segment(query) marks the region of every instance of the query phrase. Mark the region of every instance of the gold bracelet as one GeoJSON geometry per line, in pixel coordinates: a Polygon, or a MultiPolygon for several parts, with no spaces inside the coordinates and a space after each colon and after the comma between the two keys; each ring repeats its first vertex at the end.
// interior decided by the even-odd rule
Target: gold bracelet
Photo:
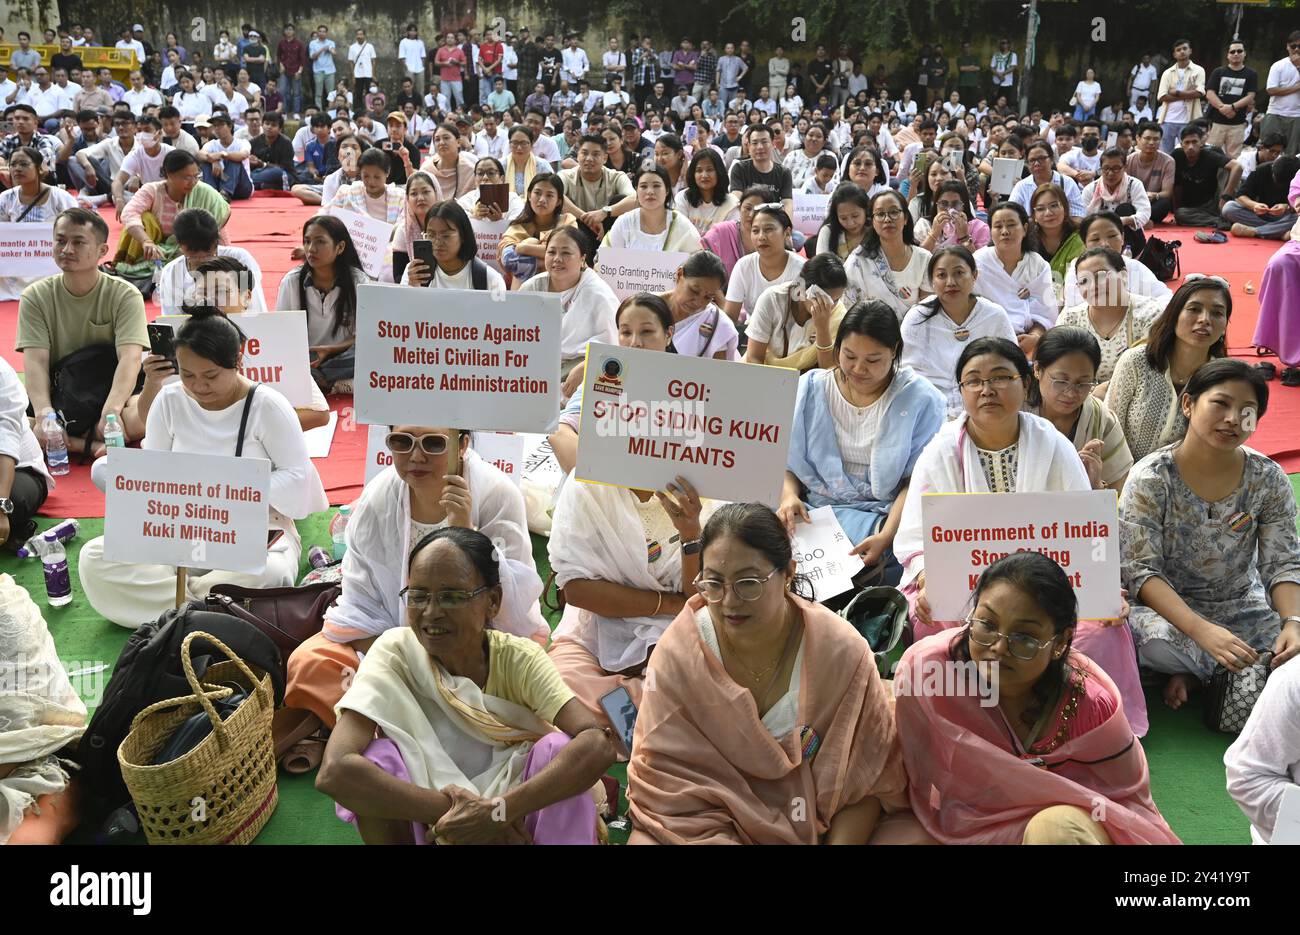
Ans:
{"type": "Polygon", "coordinates": [[[662,606],[663,596],[663,592],[657,592],[657,602],[656,607],[654,611],[651,616],[658,616],[660,612],[662,606]]]}

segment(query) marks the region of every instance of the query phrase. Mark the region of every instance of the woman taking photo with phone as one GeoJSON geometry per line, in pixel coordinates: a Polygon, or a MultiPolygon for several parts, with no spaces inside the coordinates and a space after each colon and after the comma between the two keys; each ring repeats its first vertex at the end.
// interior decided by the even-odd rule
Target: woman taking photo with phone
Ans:
{"type": "Polygon", "coordinates": [[[411,259],[411,242],[419,238],[424,231],[428,213],[437,202],[437,194],[433,180],[426,172],[418,171],[411,174],[405,183],[406,198],[402,216],[395,226],[390,247],[392,258],[393,282],[403,282],[407,265],[411,259]]]}

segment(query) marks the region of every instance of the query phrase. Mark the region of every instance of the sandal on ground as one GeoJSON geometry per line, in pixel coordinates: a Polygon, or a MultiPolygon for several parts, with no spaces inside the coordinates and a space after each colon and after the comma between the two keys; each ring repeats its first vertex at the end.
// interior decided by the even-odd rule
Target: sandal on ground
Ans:
{"type": "Polygon", "coordinates": [[[1261,357],[1268,356],[1276,356],[1276,353],[1273,349],[1262,346],[1256,346],[1255,349],[1257,356],[1261,357]]]}
{"type": "Polygon", "coordinates": [[[1276,366],[1270,362],[1261,362],[1253,365],[1252,369],[1256,371],[1266,380],[1272,380],[1276,378],[1277,373],[1276,366]]]}
{"type": "Polygon", "coordinates": [[[1196,233],[1194,237],[1197,242],[1207,244],[1220,244],[1227,243],[1228,237],[1223,232],[1215,230],[1216,231],[1201,231],[1196,233]]]}
{"type": "Polygon", "coordinates": [[[280,760],[280,766],[288,775],[300,775],[316,770],[322,761],[328,735],[321,729],[317,733],[294,744],[280,760]]]}
{"type": "Polygon", "coordinates": [[[330,390],[330,395],[353,395],[353,380],[341,380],[334,383],[330,390]]]}
{"type": "Polygon", "coordinates": [[[1285,367],[1281,373],[1281,384],[1288,387],[1300,387],[1300,368],[1294,367],[1285,367]]]}
{"type": "Polygon", "coordinates": [[[294,745],[318,732],[323,725],[318,716],[309,711],[292,708],[282,708],[274,712],[272,724],[274,755],[277,761],[284,757],[294,745]]]}

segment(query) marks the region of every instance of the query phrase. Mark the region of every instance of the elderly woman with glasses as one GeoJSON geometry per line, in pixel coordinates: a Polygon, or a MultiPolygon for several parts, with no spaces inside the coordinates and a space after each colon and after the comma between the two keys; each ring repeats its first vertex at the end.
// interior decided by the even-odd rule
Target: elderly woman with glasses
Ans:
{"type": "Polygon", "coordinates": [[[896,717],[907,771],[911,810],[930,838],[943,844],[1179,844],[1151,798],[1146,757],[1129,723],[1120,694],[1106,672],[1073,645],[1077,629],[1077,601],[1069,578],[1060,566],[1040,553],[1022,552],[999,559],[981,574],[964,627],[920,639],[905,652],[895,677],[896,717]]]}
{"type": "Polygon", "coordinates": [[[846,621],[807,598],[808,582],[797,575],[790,538],[778,516],[761,504],[727,504],[715,513],[702,531],[694,596],[683,602],[650,661],[647,690],[638,713],[628,769],[628,800],[636,828],[630,844],[706,843],[861,844],[881,839],[896,822],[881,816],[905,809],[906,781],[891,706],[870,647],[846,621]]]}
{"type": "MultiPolygon", "coordinates": [[[[367,483],[349,518],[342,570],[343,596],[327,611],[323,631],[303,643],[289,658],[285,706],[301,712],[295,727],[279,732],[282,747],[308,736],[322,724],[331,728],[336,720],[335,710],[362,653],[367,652],[383,632],[402,625],[401,593],[411,546],[435,530],[453,526],[477,530],[490,538],[498,554],[501,600],[492,620],[492,628],[545,643],[549,630],[537,606],[543,587],[534,565],[522,493],[508,477],[470,449],[468,432],[446,427],[391,426],[385,441],[393,463],[367,483]]],[[[308,748],[285,767],[305,772],[319,762],[320,748],[308,748]]]]}
{"type": "Polygon", "coordinates": [[[404,625],[389,630],[376,639],[338,705],[340,714],[315,785],[336,800],[339,817],[355,823],[365,844],[479,843],[595,844],[599,834],[591,788],[614,760],[614,745],[608,733],[567,687],[538,644],[491,628],[503,600],[498,549],[481,532],[450,526],[420,537],[405,562],[408,583],[399,593],[405,608],[404,625]]]}

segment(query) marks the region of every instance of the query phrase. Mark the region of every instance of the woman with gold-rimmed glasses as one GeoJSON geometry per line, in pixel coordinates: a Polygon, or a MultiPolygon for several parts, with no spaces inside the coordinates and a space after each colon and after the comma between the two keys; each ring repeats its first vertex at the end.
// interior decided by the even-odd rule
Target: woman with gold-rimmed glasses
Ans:
{"type": "Polygon", "coordinates": [[[961,629],[934,634],[913,644],[902,658],[894,681],[897,723],[907,770],[912,811],[926,832],[936,843],[1057,844],[1166,844],[1179,843],[1151,799],[1146,760],[1114,683],[1094,661],[1073,646],[1077,625],[1077,600],[1069,578],[1056,562],[1037,552],[1020,552],[999,559],[982,573],[972,598],[972,611],[961,629]]]}
{"type": "Polygon", "coordinates": [[[484,202],[481,198],[481,185],[502,184],[506,181],[504,165],[493,156],[485,156],[478,159],[474,167],[474,188],[456,200],[472,219],[494,222],[513,219],[522,211],[524,203],[522,198],[511,190],[508,194],[508,209],[503,212],[498,205],[492,202],[484,202]]]}
{"type": "Polygon", "coordinates": [[[762,504],[729,504],[719,508],[704,528],[696,590],[661,638],[648,670],[654,690],[645,692],[638,716],[628,771],[628,797],[636,827],[630,843],[867,843],[883,827],[882,814],[904,809],[906,784],[889,701],[868,643],[845,621],[804,597],[808,583],[797,576],[790,538],[778,517],[762,504]]]}
{"type": "Polygon", "coordinates": [[[327,728],[335,723],[334,709],[359,663],[358,652],[366,652],[382,633],[403,624],[402,592],[406,584],[406,558],[412,546],[433,531],[451,526],[477,530],[491,539],[497,551],[501,588],[500,609],[493,617],[493,628],[544,643],[550,633],[537,604],[543,588],[533,561],[522,494],[509,478],[470,449],[469,433],[455,428],[390,425],[384,442],[392,464],[367,483],[351,514],[346,533],[347,548],[342,565],[343,596],[327,611],[323,631],[303,643],[289,658],[285,706],[314,714],[327,728]]]}
{"type": "Polygon", "coordinates": [[[498,551],[486,535],[454,526],[421,537],[407,561],[407,585],[399,592],[405,606],[405,625],[388,630],[375,641],[339,703],[340,714],[317,779],[317,788],[337,800],[339,817],[356,824],[365,843],[512,843],[595,844],[598,831],[595,803],[589,791],[613,760],[614,748],[608,733],[571,693],[538,644],[491,628],[502,601],[498,551]]]}

